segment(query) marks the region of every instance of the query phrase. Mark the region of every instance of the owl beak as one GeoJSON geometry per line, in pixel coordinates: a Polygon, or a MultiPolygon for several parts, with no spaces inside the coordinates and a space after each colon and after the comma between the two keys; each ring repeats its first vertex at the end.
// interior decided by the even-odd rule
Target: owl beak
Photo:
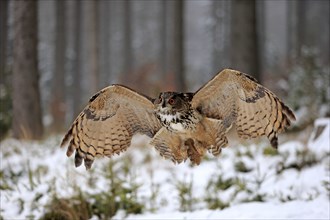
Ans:
{"type": "Polygon", "coordinates": [[[165,108],[166,107],[166,103],[164,99],[162,101],[161,107],[162,105],[162,108],[165,108]]]}

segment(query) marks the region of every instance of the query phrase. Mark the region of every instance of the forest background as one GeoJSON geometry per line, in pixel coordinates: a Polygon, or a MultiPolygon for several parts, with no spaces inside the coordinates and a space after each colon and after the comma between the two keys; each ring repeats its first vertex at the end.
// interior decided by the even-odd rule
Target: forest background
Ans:
{"type": "Polygon", "coordinates": [[[312,123],[316,117],[329,115],[329,110],[326,106],[329,102],[329,0],[277,1],[240,0],[226,1],[213,1],[209,0],[191,1],[130,0],[116,1],[99,0],[95,1],[6,1],[1,1],[0,70],[1,81],[0,86],[1,96],[0,119],[1,139],[8,135],[18,138],[39,138],[46,134],[63,132],[87,103],[89,97],[102,88],[113,83],[120,83],[152,97],[162,90],[195,91],[219,71],[230,67],[250,74],[281,97],[296,111],[300,110],[304,116],[297,126],[303,127],[312,123]]]}
{"type": "Polygon", "coordinates": [[[218,219],[222,218],[265,219],[329,219],[330,207],[330,66],[330,47],[329,42],[330,0],[125,0],[0,0],[0,219],[124,219],[218,219]],[[66,159],[65,150],[58,148],[64,133],[95,92],[111,84],[120,83],[154,98],[162,90],[195,91],[224,68],[231,68],[250,74],[272,91],[294,110],[297,120],[288,131],[280,135],[278,151],[272,149],[266,139],[242,140],[229,136],[229,146],[218,158],[206,154],[200,166],[193,166],[188,162],[177,165],[160,157],[157,151],[148,144],[149,139],[145,136],[134,136],[130,147],[125,154],[95,161],[91,170],[86,171],[83,166],[75,169],[73,158],[66,159]]]}

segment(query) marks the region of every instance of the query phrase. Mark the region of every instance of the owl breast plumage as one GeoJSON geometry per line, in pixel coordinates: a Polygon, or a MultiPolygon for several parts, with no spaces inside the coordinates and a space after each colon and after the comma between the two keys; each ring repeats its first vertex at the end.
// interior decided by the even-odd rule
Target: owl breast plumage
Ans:
{"type": "Polygon", "coordinates": [[[254,138],[266,135],[273,147],[278,148],[278,134],[285,130],[295,118],[293,112],[269,90],[256,82],[252,77],[235,70],[225,69],[194,93],[163,92],[159,94],[158,98],[153,99],[121,85],[112,85],[101,90],[91,98],[88,104],[74,121],[62,142],[61,146],[65,146],[68,142],[67,156],[71,156],[75,151],[75,165],[80,166],[84,160],[86,170],[90,168],[96,157],[112,156],[126,150],[130,146],[133,135],[138,133],[148,135],[151,139],[151,143],[164,159],[169,159],[176,163],[180,163],[188,159],[194,164],[199,164],[207,151],[217,157],[228,143],[226,134],[234,124],[238,135],[242,138],[254,138]]]}

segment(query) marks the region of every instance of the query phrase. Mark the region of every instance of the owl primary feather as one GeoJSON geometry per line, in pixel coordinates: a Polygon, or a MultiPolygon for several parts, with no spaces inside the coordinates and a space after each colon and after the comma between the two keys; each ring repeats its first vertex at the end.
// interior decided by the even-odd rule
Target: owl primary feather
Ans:
{"type": "Polygon", "coordinates": [[[109,157],[124,151],[130,146],[133,135],[138,133],[147,135],[152,138],[150,144],[154,146],[161,156],[176,163],[180,163],[189,159],[194,164],[198,165],[207,151],[217,157],[223,148],[227,146],[228,142],[226,135],[234,124],[240,138],[254,138],[265,135],[275,149],[278,145],[278,134],[285,130],[295,118],[294,113],[277,97],[269,90],[256,82],[252,77],[235,70],[225,69],[218,74],[197,91],[193,93],[163,92],[155,99],[148,97],[121,85],[112,85],[103,89],[91,97],[88,104],[74,121],[62,142],[62,147],[68,143],[67,156],[71,156],[75,151],[75,166],[80,166],[84,160],[85,169],[90,169],[95,158],[105,156],[109,157]]]}

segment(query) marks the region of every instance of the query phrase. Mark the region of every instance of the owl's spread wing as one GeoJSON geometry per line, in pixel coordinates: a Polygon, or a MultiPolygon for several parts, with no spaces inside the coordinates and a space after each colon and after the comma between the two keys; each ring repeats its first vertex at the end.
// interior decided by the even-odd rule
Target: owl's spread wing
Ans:
{"type": "Polygon", "coordinates": [[[160,124],[154,113],[154,105],[149,98],[125,87],[118,85],[113,85],[103,89],[90,98],[89,103],[74,121],[71,127],[65,136],[61,145],[62,147],[68,143],[67,156],[71,156],[75,150],[75,165],[80,166],[83,159],[87,170],[90,168],[95,158],[105,156],[110,157],[121,152],[126,150],[130,145],[132,137],[135,133],[140,133],[145,134],[151,137],[161,128],[160,124]]]}
{"type": "Polygon", "coordinates": [[[259,136],[266,135],[270,141],[273,147],[278,148],[277,135],[290,125],[291,121],[296,120],[293,112],[275,95],[271,91],[259,84],[251,77],[241,72],[229,69],[225,69],[217,75],[200,89],[196,92],[192,100],[192,106],[207,117],[222,120],[225,127],[229,128],[232,124],[236,124],[237,131],[240,137],[245,138],[254,138],[259,136]]]}

